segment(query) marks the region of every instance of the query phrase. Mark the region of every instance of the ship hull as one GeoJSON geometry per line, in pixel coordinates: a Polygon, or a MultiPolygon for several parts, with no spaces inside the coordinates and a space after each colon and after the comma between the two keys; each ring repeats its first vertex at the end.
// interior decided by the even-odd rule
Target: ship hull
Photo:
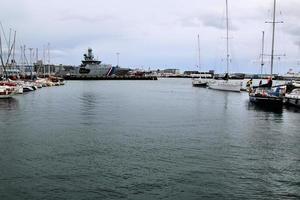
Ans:
{"type": "Polygon", "coordinates": [[[283,99],[279,97],[263,97],[253,96],[249,96],[249,101],[252,103],[263,106],[272,107],[282,107],[283,105],[283,99]]]}
{"type": "Polygon", "coordinates": [[[218,80],[216,81],[210,82],[208,85],[209,88],[215,90],[225,91],[236,92],[240,92],[241,90],[241,84],[236,82],[235,84],[235,82],[225,81],[220,80],[219,82],[218,80]]]}

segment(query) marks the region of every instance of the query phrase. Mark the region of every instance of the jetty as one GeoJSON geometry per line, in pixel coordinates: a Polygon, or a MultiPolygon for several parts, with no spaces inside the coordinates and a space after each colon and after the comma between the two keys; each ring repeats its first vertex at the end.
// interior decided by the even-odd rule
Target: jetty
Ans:
{"type": "Polygon", "coordinates": [[[97,77],[79,76],[64,76],[62,77],[66,80],[157,80],[159,79],[155,76],[101,76],[97,77]]]}

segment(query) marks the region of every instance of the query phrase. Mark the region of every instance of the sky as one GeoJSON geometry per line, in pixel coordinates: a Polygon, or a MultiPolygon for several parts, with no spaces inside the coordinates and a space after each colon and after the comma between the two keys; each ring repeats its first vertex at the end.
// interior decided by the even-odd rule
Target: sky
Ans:
{"type": "MultiPolygon", "coordinates": [[[[17,34],[17,52],[22,44],[29,48],[38,48],[41,56],[43,47],[50,43],[50,52],[51,62],[55,64],[79,65],[84,54],[89,46],[93,49],[94,55],[104,63],[117,65],[117,52],[119,52],[119,64],[124,67],[150,69],[176,68],[182,70],[199,70],[203,71],[214,70],[221,73],[226,71],[226,53],[225,0],[122,0],[91,0],[87,1],[77,0],[53,0],[49,1],[33,0],[9,0],[1,3],[0,12],[0,20],[7,39],[9,34],[9,29],[16,30],[17,34]],[[200,68],[198,64],[197,34],[200,38],[200,68]]],[[[230,35],[229,46],[231,59],[229,72],[244,72],[259,73],[261,48],[262,31],[266,31],[265,46],[265,54],[271,54],[271,24],[265,22],[272,20],[272,12],[273,0],[228,0],[229,6],[230,35]]],[[[276,55],[274,73],[285,73],[291,68],[295,71],[300,71],[300,0],[277,0],[277,20],[285,22],[276,24],[275,54],[285,56],[277,57],[276,55]]],[[[270,73],[270,56],[265,55],[266,62],[263,72],[270,73]]]]}

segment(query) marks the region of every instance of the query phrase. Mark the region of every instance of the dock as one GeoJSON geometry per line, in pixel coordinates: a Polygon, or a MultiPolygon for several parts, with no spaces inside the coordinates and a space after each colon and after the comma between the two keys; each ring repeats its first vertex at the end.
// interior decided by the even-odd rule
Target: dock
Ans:
{"type": "Polygon", "coordinates": [[[62,77],[66,80],[157,80],[159,79],[155,76],[102,76],[96,77],[76,76],[64,76],[62,77]]]}

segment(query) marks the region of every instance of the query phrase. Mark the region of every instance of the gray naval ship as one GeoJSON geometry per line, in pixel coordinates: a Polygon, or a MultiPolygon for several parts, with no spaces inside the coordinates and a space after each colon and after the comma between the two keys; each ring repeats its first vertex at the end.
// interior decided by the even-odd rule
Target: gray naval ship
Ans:
{"type": "Polygon", "coordinates": [[[104,77],[119,76],[126,76],[126,74],[131,70],[128,68],[121,68],[118,66],[114,66],[106,64],[102,64],[101,61],[95,59],[93,54],[93,50],[89,47],[88,50],[87,54],[84,54],[84,60],[82,60],[82,64],[78,67],[74,67],[67,69],[64,70],[64,75],[63,75],[66,79],[79,78],[88,79],[92,79],[104,77]]]}

